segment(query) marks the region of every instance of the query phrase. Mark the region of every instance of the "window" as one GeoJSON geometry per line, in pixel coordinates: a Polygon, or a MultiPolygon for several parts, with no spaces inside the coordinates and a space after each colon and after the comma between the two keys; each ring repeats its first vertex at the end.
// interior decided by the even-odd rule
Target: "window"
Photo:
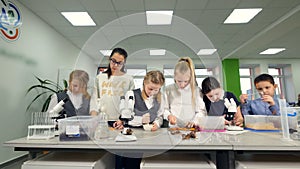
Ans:
{"type": "Polygon", "coordinates": [[[252,72],[252,68],[240,68],[239,71],[240,75],[240,79],[241,91],[243,94],[253,95],[253,89],[256,89],[251,85],[253,84],[253,80],[251,79],[253,79],[252,74],[253,74],[252,72]]]}
{"type": "MultiPolygon", "coordinates": [[[[277,96],[278,95],[281,99],[283,97],[287,99],[287,101],[294,101],[295,94],[291,72],[291,66],[289,65],[269,65],[268,70],[268,74],[272,75],[274,79],[275,82],[278,86],[275,91],[277,96]]],[[[254,84],[254,80],[257,75],[254,74],[254,69],[257,68],[253,65],[251,66],[246,66],[242,67],[239,69],[240,75],[240,81],[242,93],[247,94],[251,94],[252,95],[248,97],[256,98],[260,96],[259,95],[256,91],[255,85],[254,84]]]]}
{"type": "MultiPolygon", "coordinates": [[[[205,77],[210,76],[214,75],[213,74],[213,73],[212,69],[208,68],[209,69],[203,68],[195,68],[196,81],[197,81],[199,88],[201,85],[201,84],[205,77]]],[[[170,84],[174,83],[174,69],[166,68],[164,69],[165,83],[166,86],[170,84]]]]}
{"type": "Polygon", "coordinates": [[[174,69],[167,68],[165,69],[164,69],[163,73],[165,77],[165,86],[169,85],[173,83],[174,83],[174,69]]]}
{"type": "Polygon", "coordinates": [[[284,96],[285,95],[285,91],[283,90],[284,86],[283,84],[284,82],[284,77],[282,68],[268,68],[268,74],[272,75],[274,79],[276,85],[277,83],[278,87],[276,89],[276,95],[280,95],[284,96]]]}
{"type": "Polygon", "coordinates": [[[196,68],[195,70],[196,80],[198,84],[199,88],[201,85],[203,80],[208,76],[212,76],[213,74],[213,73],[212,69],[200,68],[196,68]]]}
{"type": "MultiPolygon", "coordinates": [[[[146,68],[127,68],[126,70],[127,74],[128,74],[132,76],[133,76],[135,88],[137,89],[138,88],[142,88],[143,86],[143,82],[144,76],[145,76],[147,71],[146,68]]],[[[129,65],[128,67],[130,67],[129,65]]]]}

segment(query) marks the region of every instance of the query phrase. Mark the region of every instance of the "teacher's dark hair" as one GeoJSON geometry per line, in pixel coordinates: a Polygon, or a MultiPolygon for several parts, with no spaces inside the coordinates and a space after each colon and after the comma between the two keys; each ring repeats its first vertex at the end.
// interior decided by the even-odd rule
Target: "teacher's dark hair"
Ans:
{"type": "MultiPolygon", "coordinates": [[[[125,72],[125,68],[124,70],[126,60],[128,55],[127,54],[127,53],[124,49],[120,48],[114,48],[109,58],[110,60],[111,58],[114,54],[114,53],[118,53],[124,57],[124,64],[122,68],[121,69],[122,72],[125,72]]],[[[109,61],[108,67],[106,71],[103,73],[107,73],[108,77],[108,80],[112,74],[111,67],[110,68],[110,63],[109,61]]]]}

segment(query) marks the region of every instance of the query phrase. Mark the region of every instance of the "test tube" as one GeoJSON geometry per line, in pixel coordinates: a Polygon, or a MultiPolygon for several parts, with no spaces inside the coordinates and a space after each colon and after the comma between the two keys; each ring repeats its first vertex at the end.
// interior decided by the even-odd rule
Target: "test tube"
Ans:
{"type": "Polygon", "coordinates": [[[251,93],[247,92],[248,97],[247,100],[246,99],[244,103],[246,104],[248,100],[253,100],[255,96],[260,95],[261,95],[259,92],[255,92],[251,93]]]}
{"type": "Polygon", "coordinates": [[[289,131],[288,120],[287,111],[286,104],[286,100],[284,99],[278,99],[280,107],[281,120],[282,130],[283,135],[283,139],[289,140],[290,138],[289,131]]]}

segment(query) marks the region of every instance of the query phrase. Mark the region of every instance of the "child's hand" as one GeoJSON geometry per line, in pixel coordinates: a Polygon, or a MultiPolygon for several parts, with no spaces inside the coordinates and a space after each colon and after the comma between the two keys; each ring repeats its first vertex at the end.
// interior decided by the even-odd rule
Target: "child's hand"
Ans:
{"type": "Polygon", "coordinates": [[[242,127],[243,125],[243,116],[238,114],[237,112],[234,117],[234,122],[236,126],[238,126],[242,127]]]}
{"type": "Polygon", "coordinates": [[[142,122],[143,124],[147,124],[150,123],[150,115],[151,114],[147,113],[143,115],[142,118],[142,122]]]}
{"type": "Polygon", "coordinates": [[[123,129],[124,128],[123,123],[121,120],[117,120],[113,125],[114,128],[119,129],[123,129]]]}
{"type": "Polygon", "coordinates": [[[187,128],[191,128],[195,126],[196,125],[192,122],[188,122],[186,125],[187,128]]]}
{"type": "Polygon", "coordinates": [[[248,99],[248,94],[241,94],[240,97],[240,101],[242,104],[246,103],[247,97],[248,99]]]}
{"type": "Polygon", "coordinates": [[[168,121],[169,121],[171,125],[175,125],[177,123],[177,119],[176,116],[172,115],[169,115],[168,117],[168,121]]]}
{"type": "Polygon", "coordinates": [[[151,131],[155,131],[159,128],[158,127],[156,123],[153,123],[153,128],[152,126],[151,131]]]}
{"type": "Polygon", "coordinates": [[[262,101],[266,102],[270,104],[270,106],[274,106],[275,104],[275,102],[272,96],[268,95],[262,95],[261,97],[262,101]]]}
{"type": "Polygon", "coordinates": [[[99,114],[95,111],[91,111],[90,114],[91,116],[95,116],[94,117],[98,115],[99,114]]]}

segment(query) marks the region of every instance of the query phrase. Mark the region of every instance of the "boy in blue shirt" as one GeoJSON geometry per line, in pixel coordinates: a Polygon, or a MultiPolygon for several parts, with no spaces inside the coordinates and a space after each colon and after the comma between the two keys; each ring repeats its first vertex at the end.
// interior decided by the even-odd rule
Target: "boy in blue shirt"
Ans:
{"type": "Polygon", "coordinates": [[[240,96],[240,100],[242,104],[242,113],[245,115],[280,115],[279,106],[279,102],[277,98],[275,98],[275,91],[277,87],[272,76],[268,74],[261,74],[254,79],[254,83],[257,90],[261,97],[257,99],[253,100],[247,100],[248,96],[247,94],[243,94],[240,96]]]}

